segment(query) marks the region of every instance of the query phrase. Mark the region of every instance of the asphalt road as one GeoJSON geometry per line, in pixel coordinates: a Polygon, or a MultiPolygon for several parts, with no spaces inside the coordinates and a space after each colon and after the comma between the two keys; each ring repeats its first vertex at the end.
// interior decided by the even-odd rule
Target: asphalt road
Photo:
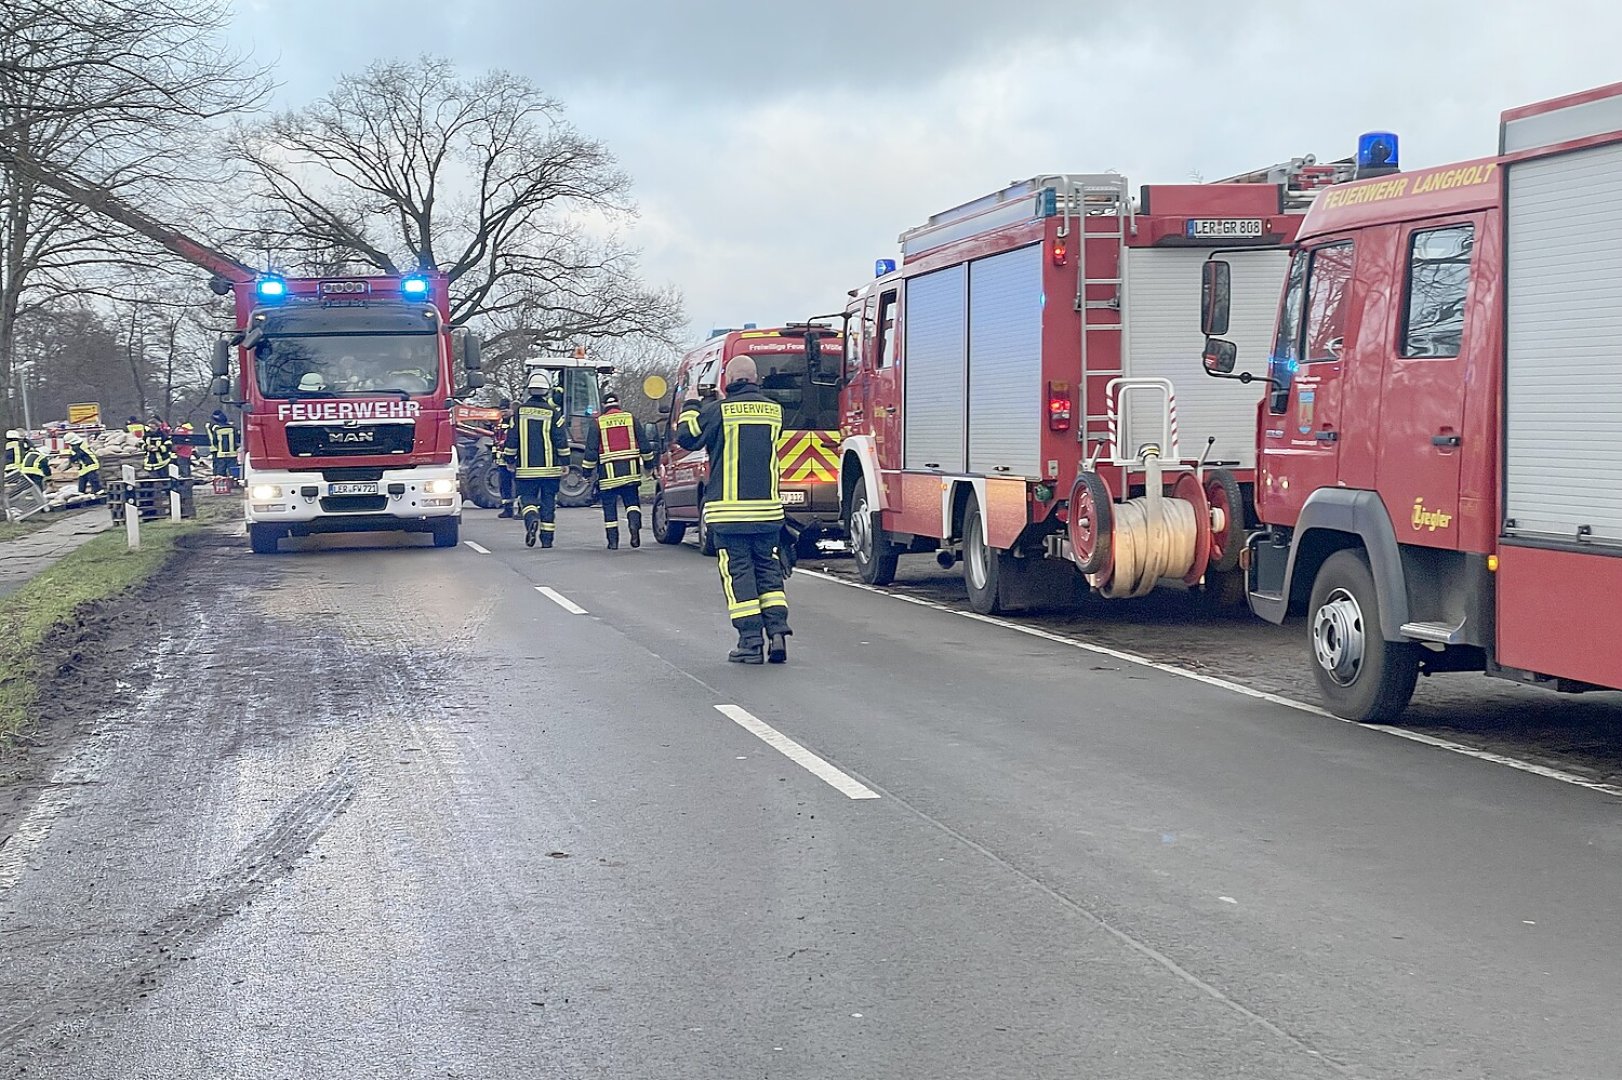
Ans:
{"type": "Polygon", "coordinates": [[[722,661],[729,639],[713,565],[689,546],[605,552],[590,512],[565,512],[559,550],[524,550],[518,526],[470,513],[464,535],[490,553],[375,540],[311,542],[302,553],[253,559],[235,538],[196,553],[165,616],[115,625],[101,678],[113,704],[60,747],[56,770],[0,831],[0,1073],[78,1078],[556,1077],[561,1078],[1000,1078],[1617,1077],[1622,804],[1607,795],[1355,727],[936,609],[798,574],[788,585],[796,634],[786,668],[738,668],[722,661]]]}

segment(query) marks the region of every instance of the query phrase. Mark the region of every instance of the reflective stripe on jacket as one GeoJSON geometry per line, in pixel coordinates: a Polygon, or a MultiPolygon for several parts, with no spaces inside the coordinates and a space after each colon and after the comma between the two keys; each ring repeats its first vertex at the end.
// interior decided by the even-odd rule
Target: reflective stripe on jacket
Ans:
{"type": "Polygon", "coordinates": [[[727,396],[701,407],[698,401],[685,402],[677,426],[677,443],[687,449],[705,448],[709,456],[709,481],[705,492],[704,517],[711,526],[781,522],[784,517],[778,489],[780,467],[776,448],[782,425],[781,406],[766,397],[755,383],[738,383],[728,388],[727,396]]]}

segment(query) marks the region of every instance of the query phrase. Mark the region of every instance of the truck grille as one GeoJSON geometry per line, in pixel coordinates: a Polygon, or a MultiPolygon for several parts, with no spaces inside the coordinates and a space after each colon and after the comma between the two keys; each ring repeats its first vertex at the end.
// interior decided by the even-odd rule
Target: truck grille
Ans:
{"type": "Polygon", "coordinates": [[[336,424],[290,426],[285,429],[289,450],[296,457],[334,456],[391,455],[408,454],[414,446],[415,424],[358,424],[352,425],[336,424]]]}
{"type": "Polygon", "coordinates": [[[330,496],[319,499],[322,512],[333,514],[354,513],[374,513],[386,509],[388,499],[386,495],[352,495],[350,496],[330,496]]]}

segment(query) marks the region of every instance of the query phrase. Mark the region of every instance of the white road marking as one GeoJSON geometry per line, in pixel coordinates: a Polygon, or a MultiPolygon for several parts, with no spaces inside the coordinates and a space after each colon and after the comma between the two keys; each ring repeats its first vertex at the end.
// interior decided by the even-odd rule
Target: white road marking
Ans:
{"type": "Polygon", "coordinates": [[[585,609],[577,605],[550,587],[542,586],[535,586],[536,590],[572,614],[587,614],[585,609]]]}
{"type": "Polygon", "coordinates": [[[779,752],[851,799],[879,799],[879,794],[821,758],[739,706],[728,704],[715,705],[717,710],[779,752]]]}
{"type": "Polygon", "coordinates": [[[476,542],[470,540],[464,541],[465,545],[474,551],[482,555],[489,555],[490,551],[476,542]]]}
{"type": "Polygon", "coordinates": [[[894,592],[813,570],[797,570],[796,573],[964,617],[1056,643],[1158,671],[1273,704],[1351,725],[1360,729],[1392,736],[1456,754],[1499,765],[1562,783],[1622,798],[1622,786],[1595,781],[1561,770],[1457,743],[1419,732],[1388,725],[1362,723],[1338,717],[1320,707],[1123,651],[998,618],[953,608],[937,602],[894,592]]]}

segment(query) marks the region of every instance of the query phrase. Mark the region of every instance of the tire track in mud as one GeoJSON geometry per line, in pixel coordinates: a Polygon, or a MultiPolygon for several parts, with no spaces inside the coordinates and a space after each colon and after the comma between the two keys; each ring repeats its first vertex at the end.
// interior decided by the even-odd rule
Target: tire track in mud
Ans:
{"type": "Polygon", "coordinates": [[[238,851],[234,858],[193,896],[146,929],[138,931],[139,943],[119,967],[61,985],[15,1018],[0,1021],[0,1051],[8,1051],[71,1020],[105,1012],[153,990],[161,978],[216,929],[264,891],[289,875],[349,805],[357,790],[354,758],[346,756],[333,764],[326,779],[288,803],[259,835],[238,851]]]}

